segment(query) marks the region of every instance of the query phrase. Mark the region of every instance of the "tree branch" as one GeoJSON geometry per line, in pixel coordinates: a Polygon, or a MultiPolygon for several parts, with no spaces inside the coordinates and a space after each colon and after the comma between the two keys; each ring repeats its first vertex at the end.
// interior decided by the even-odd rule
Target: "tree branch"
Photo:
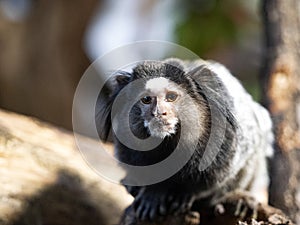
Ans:
{"type": "MultiPolygon", "coordinates": [[[[11,113],[0,110],[0,191],[1,195],[0,202],[0,225],[6,225],[29,224],[44,224],[59,225],[63,224],[76,225],[114,225],[118,223],[123,211],[130,203],[132,199],[121,185],[114,184],[98,176],[85,162],[76,146],[72,132],[57,128],[51,125],[32,118],[11,113]]],[[[86,137],[85,145],[90,147],[99,145],[100,144],[86,137]]]]}
{"type": "Polygon", "coordinates": [[[251,196],[245,192],[235,192],[228,195],[220,201],[220,203],[213,207],[209,208],[205,208],[196,202],[192,208],[193,211],[178,215],[169,215],[160,222],[148,222],[138,221],[135,216],[135,212],[132,207],[128,207],[123,216],[119,225],[194,225],[230,225],[245,224],[274,225],[294,225],[280,210],[267,205],[260,204],[251,196]]]}

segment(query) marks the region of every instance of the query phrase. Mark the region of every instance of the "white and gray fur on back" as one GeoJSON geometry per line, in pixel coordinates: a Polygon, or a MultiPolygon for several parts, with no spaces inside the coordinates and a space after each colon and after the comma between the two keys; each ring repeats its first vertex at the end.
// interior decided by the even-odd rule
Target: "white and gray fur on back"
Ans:
{"type": "MultiPolygon", "coordinates": [[[[267,203],[267,191],[269,183],[269,178],[267,168],[267,162],[266,158],[273,156],[273,147],[274,137],[272,129],[272,122],[268,111],[263,107],[252,99],[252,96],[246,91],[238,80],[221,64],[212,61],[208,63],[208,68],[217,74],[224,84],[233,100],[234,110],[233,114],[239,125],[239,145],[237,145],[237,150],[241,154],[236,154],[233,160],[233,167],[232,169],[237,171],[246,166],[249,174],[254,174],[255,179],[250,189],[260,201],[267,203]]],[[[249,184],[251,177],[245,177],[245,178],[241,188],[246,188],[249,184]]]]}
{"type": "Polygon", "coordinates": [[[201,65],[205,64],[208,69],[214,72],[221,81],[225,88],[229,96],[232,100],[232,106],[231,111],[238,126],[236,137],[237,137],[236,153],[233,158],[231,165],[229,177],[235,177],[245,166],[247,170],[246,175],[240,180],[239,189],[250,189],[261,202],[267,203],[267,191],[269,183],[269,178],[267,168],[267,158],[273,156],[273,147],[274,137],[272,129],[272,122],[268,111],[258,103],[254,101],[252,97],[244,88],[238,79],[233,76],[226,67],[219,63],[212,61],[196,60],[198,61],[186,62],[186,71],[189,71],[201,65]]]}

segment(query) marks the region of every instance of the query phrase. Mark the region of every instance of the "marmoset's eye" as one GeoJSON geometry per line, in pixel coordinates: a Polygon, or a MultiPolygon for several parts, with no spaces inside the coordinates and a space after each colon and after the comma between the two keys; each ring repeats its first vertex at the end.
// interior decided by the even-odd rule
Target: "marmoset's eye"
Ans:
{"type": "Polygon", "coordinates": [[[165,101],[166,100],[168,102],[172,102],[176,100],[178,96],[179,95],[174,92],[168,92],[166,95],[165,101]]]}
{"type": "Polygon", "coordinates": [[[145,97],[141,98],[141,102],[144,104],[150,104],[152,101],[152,97],[150,96],[143,96],[145,97]]]}

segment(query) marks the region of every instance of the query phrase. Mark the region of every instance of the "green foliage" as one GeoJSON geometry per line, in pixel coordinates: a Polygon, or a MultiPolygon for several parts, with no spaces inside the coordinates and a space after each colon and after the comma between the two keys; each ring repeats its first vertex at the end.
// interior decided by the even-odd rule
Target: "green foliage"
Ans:
{"type": "Polygon", "coordinates": [[[244,0],[188,0],[178,2],[180,11],[182,15],[176,28],[176,33],[177,43],[190,49],[204,59],[208,58],[213,59],[225,64],[243,83],[243,84],[256,101],[260,99],[260,87],[257,78],[259,68],[257,59],[259,55],[252,54],[257,50],[251,48],[257,43],[255,37],[259,36],[259,20],[257,14],[257,9],[258,5],[256,0],[252,0],[248,2],[244,0]],[[244,55],[240,58],[244,60],[248,56],[254,56],[247,61],[243,60],[238,60],[232,55],[244,55]]]}
{"type": "Polygon", "coordinates": [[[240,30],[245,28],[245,25],[248,21],[249,17],[249,13],[247,13],[242,4],[235,0],[190,0],[183,3],[182,2],[180,7],[184,10],[184,15],[182,21],[177,25],[176,34],[178,43],[183,45],[197,53],[200,56],[216,48],[219,48],[233,43],[237,41],[240,30]]]}

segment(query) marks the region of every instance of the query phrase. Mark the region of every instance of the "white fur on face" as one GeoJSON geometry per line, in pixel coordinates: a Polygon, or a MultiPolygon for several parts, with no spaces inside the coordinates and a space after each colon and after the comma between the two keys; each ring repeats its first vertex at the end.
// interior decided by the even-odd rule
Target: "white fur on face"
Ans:
{"type": "Polygon", "coordinates": [[[162,77],[157,77],[159,78],[154,78],[147,81],[145,87],[146,90],[149,95],[156,98],[156,102],[157,106],[160,110],[164,110],[168,115],[154,116],[149,119],[144,121],[144,126],[148,128],[151,134],[152,135],[160,138],[164,138],[171,135],[176,133],[176,126],[179,121],[176,114],[176,109],[175,102],[169,102],[165,101],[166,94],[170,91],[174,91],[179,92],[179,88],[178,85],[167,79],[162,77]]]}
{"type": "Polygon", "coordinates": [[[154,78],[147,81],[145,86],[146,90],[150,92],[152,94],[156,95],[160,94],[168,88],[168,87],[173,86],[175,84],[171,85],[171,82],[167,79],[163,77],[157,77],[159,78],[154,78]]]}
{"type": "Polygon", "coordinates": [[[150,131],[151,135],[156,136],[154,137],[162,138],[162,139],[166,137],[176,133],[176,126],[178,122],[178,120],[177,118],[173,118],[166,120],[161,119],[157,118],[153,118],[147,125],[150,131]]]}

